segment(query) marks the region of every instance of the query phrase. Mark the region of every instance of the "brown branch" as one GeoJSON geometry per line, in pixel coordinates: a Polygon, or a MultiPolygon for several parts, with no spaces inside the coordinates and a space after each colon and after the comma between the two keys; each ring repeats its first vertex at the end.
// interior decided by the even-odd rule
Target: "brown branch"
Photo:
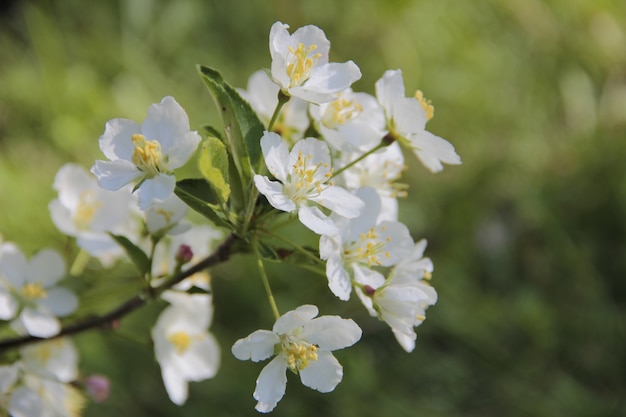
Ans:
{"type": "Polygon", "coordinates": [[[40,338],[28,335],[7,339],[0,341],[0,351],[2,351],[32,343],[55,339],[60,337],[72,335],[91,329],[101,327],[110,327],[113,322],[120,319],[130,313],[147,303],[149,300],[154,299],[164,291],[192,275],[203,270],[228,260],[232,254],[231,250],[234,244],[238,239],[237,235],[231,234],[213,253],[192,267],[178,274],[159,286],[151,289],[149,292],[143,292],[127,300],[114,309],[103,315],[95,317],[91,317],[82,321],[63,327],[59,333],[48,338],[40,338]]]}

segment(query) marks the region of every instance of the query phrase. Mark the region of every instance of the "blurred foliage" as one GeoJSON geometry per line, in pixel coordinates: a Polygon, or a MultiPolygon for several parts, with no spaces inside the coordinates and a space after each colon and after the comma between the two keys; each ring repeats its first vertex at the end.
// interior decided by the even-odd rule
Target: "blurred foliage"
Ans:
{"type": "MultiPolygon", "coordinates": [[[[119,116],[142,121],[148,105],[172,94],[188,112],[193,126],[218,123],[212,102],[194,68],[199,63],[218,68],[233,85],[245,87],[248,75],[270,63],[267,41],[270,25],[278,19],[294,28],[311,23],[323,28],[332,43],[333,61],[355,60],[365,74],[354,89],[373,92],[373,85],[386,69],[402,68],[408,90],[422,89],[437,109],[428,129],[454,143],[465,164],[432,176],[412,160],[406,175],[411,198],[401,203],[401,219],[409,225],[415,238],[429,239],[428,255],[434,260],[439,303],[430,310],[413,354],[404,354],[385,325],[370,318],[356,300],[344,304],[333,298],[320,278],[304,274],[294,266],[274,265],[270,271],[281,311],[306,303],[318,304],[322,313],[354,317],[365,330],[363,341],[337,355],[344,366],[344,380],[332,394],[318,394],[291,378],[285,396],[273,414],[277,416],[626,416],[626,3],[622,0],[511,0],[507,1],[415,0],[221,1],[217,0],[3,1],[0,6],[0,233],[30,253],[44,246],[71,248],[48,218],[47,204],[55,195],[50,185],[58,167],[72,160],[89,167],[101,155],[96,142],[106,121],[119,116]]],[[[222,370],[214,380],[191,384],[190,401],[179,409],[167,399],[149,341],[149,328],[163,305],[153,305],[126,318],[118,331],[94,331],[78,337],[84,373],[105,373],[114,381],[110,401],[88,406],[85,416],[131,415],[138,416],[254,415],[252,393],[261,364],[237,362],[230,353],[232,342],[257,328],[269,328],[273,322],[255,267],[236,259],[214,271],[216,315],[212,328],[223,348],[222,370]]],[[[132,292],[131,270],[122,269],[74,285],[89,292],[92,310],[117,302],[132,292]],[[95,292],[97,279],[108,284],[102,292],[95,292]]]]}

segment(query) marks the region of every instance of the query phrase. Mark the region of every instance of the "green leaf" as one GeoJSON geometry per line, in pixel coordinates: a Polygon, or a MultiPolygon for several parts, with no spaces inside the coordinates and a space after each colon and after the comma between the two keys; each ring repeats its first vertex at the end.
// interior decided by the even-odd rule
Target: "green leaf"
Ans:
{"type": "Polygon", "coordinates": [[[254,173],[259,171],[259,165],[261,161],[261,155],[260,140],[264,131],[264,127],[248,103],[238,94],[234,88],[224,81],[220,73],[214,69],[203,66],[197,66],[201,77],[211,93],[221,115],[228,144],[233,160],[242,179],[244,189],[246,189],[254,173]]]}
{"type": "Polygon", "coordinates": [[[228,162],[228,155],[225,144],[216,137],[210,137],[203,142],[199,160],[199,168],[203,176],[211,185],[222,203],[227,202],[231,191],[229,183],[228,162]]]}
{"type": "Polygon", "coordinates": [[[203,179],[186,179],[176,182],[175,194],[191,208],[210,220],[217,225],[232,229],[232,225],[225,215],[220,206],[220,201],[218,197],[210,184],[203,179]]]}
{"type": "Polygon", "coordinates": [[[130,259],[137,269],[139,273],[142,277],[146,275],[149,271],[151,267],[151,263],[149,258],[144,251],[137,246],[133,243],[127,238],[123,236],[110,233],[110,235],[119,245],[123,247],[130,259]]]}

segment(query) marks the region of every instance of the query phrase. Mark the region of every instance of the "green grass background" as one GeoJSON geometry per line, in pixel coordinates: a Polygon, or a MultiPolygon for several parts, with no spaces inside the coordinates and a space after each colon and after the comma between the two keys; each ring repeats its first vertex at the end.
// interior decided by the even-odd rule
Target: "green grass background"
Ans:
{"type": "MultiPolygon", "coordinates": [[[[331,395],[311,391],[290,374],[286,395],[273,414],[277,416],[546,416],[626,416],[626,2],[619,0],[438,0],[320,0],[226,1],[220,0],[2,1],[0,11],[0,233],[30,253],[48,245],[69,253],[68,243],[49,220],[47,204],[56,196],[50,185],[60,165],[73,160],[89,168],[101,155],[96,142],[107,120],[118,117],[142,120],[149,105],[172,94],[188,112],[193,127],[218,123],[213,102],[195,71],[196,63],[216,67],[235,86],[244,87],[251,72],[270,65],[267,41],[270,25],[278,19],[296,28],[311,23],[323,28],[332,43],[331,61],[355,60],[365,76],[353,88],[372,93],[374,83],[386,69],[402,68],[408,92],[420,88],[437,108],[429,130],[453,142],[464,163],[433,176],[412,160],[404,178],[410,185],[409,198],[401,203],[401,219],[409,225],[414,238],[428,238],[439,301],[419,330],[416,350],[409,355],[400,348],[385,325],[369,317],[356,299],[344,304],[333,297],[324,282],[291,266],[271,266],[271,277],[281,311],[306,303],[318,304],[322,313],[353,317],[365,330],[360,344],[336,354],[344,366],[344,380],[331,395]]],[[[154,304],[126,318],[118,331],[96,330],[77,337],[83,374],[104,373],[112,379],[111,399],[103,404],[89,404],[85,416],[254,416],[252,393],[261,364],[236,361],[229,352],[232,342],[258,328],[269,328],[273,321],[258,275],[248,258],[238,257],[213,271],[216,311],[212,328],[223,350],[222,370],[215,379],[191,384],[188,403],[181,408],[169,403],[149,341],[149,330],[163,304],[154,304]]],[[[131,268],[121,267],[105,275],[89,268],[85,278],[69,283],[86,294],[84,314],[97,312],[126,298],[135,289],[131,268]]]]}

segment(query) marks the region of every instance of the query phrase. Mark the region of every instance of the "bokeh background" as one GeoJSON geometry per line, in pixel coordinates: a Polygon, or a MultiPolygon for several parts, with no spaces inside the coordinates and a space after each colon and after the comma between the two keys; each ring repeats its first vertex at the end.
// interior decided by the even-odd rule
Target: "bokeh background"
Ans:
{"type": "MultiPolygon", "coordinates": [[[[418,345],[411,355],[401,350],[385,325],[369,317],[356,299],[344,304],[333,298],[322,281],[291,267],[271,266],[272,280],[282,311],[306,303],[318,304],[322,313],[354,317],[366,332],[360,344],[336,354],[344,366],[344,380],[332,394],[319,394],[290,377],[286,395],[273,414],[277,416],[626,416],[626,3],[622,0],[481,0],[225,1],[221,0],[37,1],[3,0],[0,6],[0,233],[30,253],[48,245],[64,251],[69,244],[49,220],[47,204],[56,196],[50,185],[60,165],[71,160],[88,167],[101,156],[96,142],[107,120],[121,116],[141,122],[149,105],[173,94],[187,111],[193,127],[218,122],[211,98],[196,73],[196,63],[218,68],[233,85],[244,88],[251,72],[270,65],[267,41],[270,25],[278,19],[294,28],[311,23],[323,28],[332,43],[332,61],[355,60],[365,75],[353,88],[372,93],[374,83],[386,69],[403,69],[407,91],[422,89],[437,109],[428,129],[452,142],[465,163],[433,176],[412,160],[405,177],[411,197],[401,203],[401,219],[409,225],[414,238],[427,237],[439,299],[418,331],[418,345]]],[[[229,352],[232,342],[258,328],[269,328],[273,321],[257,273],[244,256],[214,270],[216,315],[212,328],[223,348],[222,370],[215,379],[191,384],[188,404],[179,408],[168,401],[149,340],[149,329],[163,305],[156,303],[126,318],[118,331],[97,330],[77,337],[83,374],[103,373],[113,380],[109,401],[87,406],[85,416],[254,416],[252,390],[261,365],[236,361],[229,352]]],[[[72,286],[90,288],[102,282],[102,292],[91,293],[90,305],[96,309],[122,300],[134,290],[126,281],[133,270],[121,269],[110,274],[91,272],[90,285],[74,281],[72,286]]]]}

